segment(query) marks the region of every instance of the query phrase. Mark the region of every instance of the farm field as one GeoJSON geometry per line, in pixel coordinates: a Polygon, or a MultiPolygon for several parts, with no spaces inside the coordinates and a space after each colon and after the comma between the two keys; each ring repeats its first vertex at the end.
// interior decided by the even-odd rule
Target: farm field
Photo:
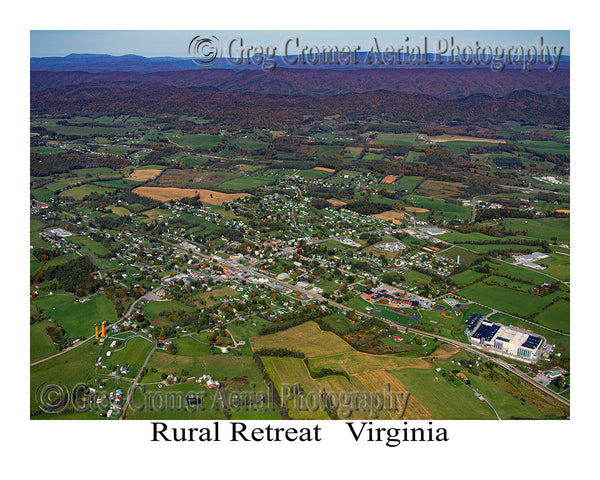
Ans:
{"type": "Polygon", "coordinates": [[[244,193],[236,194],[228,194],[209,190],[197,189],[166,187],[149,187],[145,186],[134,189],[133,193],[160,201],[177,200],[185,198],[189,198],[198,196],[201,201],[215,205],[220,205],[227,202],[248,196],[249,195],[244,193]]]}
{"type": "Polygon", "coordinates": [[[482,283],[476,283],[460,290],[460,294],[472,300],[496,309],[519,316],[525,316],[533,314],[549,304],[555,294],[544,297],[533,296],[528,293],[502,287],[489,285],[482,283]]]}
{"type": "MultiPolygon", "coordinates": [[[[449,219],[457,218],[462,219],[469,219],[471,215],[471,208],[447,202],[445,200],[420,196],[415,195],[411,195],[403,198],[403,201],[406,202],[407,207],[416,207],[420,209],[424,209],[429,212],[433,211],[438,215],[444,218],[449,219]]],[[[415,213],[419,213],[418,209],[415,213]]],[[[404,208],[408,211],[408,208],[404,208]]]]}
{"type": "Polygon", "coordinates": [[[570,332],[570,302],[563,299],[561,299],[544,310],[534,318],[535,322],[556,330],[568,333],[570,332]]]}
{"type": "Polygon", "coordinates": [[[470,419],[497,419],[488,405],[478,400],[467,386],[458,381],[450,382],[433,369],[427,370],[399,370],[392,373],[406,388],[413,395],[421,399],[434,418],[463,420],[470,419]]]}
{"type": "Polygon", "coordinates": [[[143,312],[147,315],[150,320],[154,320],[158,318],[162,312],[182,309],[183,310],[192,311],[193,309],[176,300],[165,300],[163,301],[152,301],[144,304],[142,307],[143,312]]]}
{"type": "Polygon", "coordinates": [[[468,186],[462,183],[437,181],[431,180],[424,180],[419,186],[416,192],[421,195],[434,197],[437,198],[456,198],[464,196],[463,191],[468,186]]]}
{"type": "Polygon", "coordinates": [[[456,264],[464,265],[469,266],[476,260],[481,257],[480,256],[464,248],[458,247],[451,247],[451,248],[443,250],[437,253],[439,255],[452,260],[456,264]]]}
{"type": "Polygon", "coordinates": [[[353,351],[352,347],[345,342],[336,335],[332,333],[321,330],[317,324],[313,322],[306,322],[298,326],[283,331],[268,335],[258,336],[250,338],[253,351],[263,348],[286,348],[304,353],[308,357],[313,358],[319,356],[326,356],[353,351]]]}
{"type": "Polygon", "coordinates": [[[425,145],[425,140],[418,138],[418,135],[413,133],[409,134],[380,133],[379,133],[371,143],[375,144],[398,145],[405,145],[409,146],[416,145],[425,145]]]}
{"type": "Polygon", "coordinates": [[[129,180],[142,181],[152,180],[162,173],[163,169],[134,169],[131,173],[128,178],[129,180]]]}
{"type": "Polygon", "coordinates": [[[211,354],[207,339],[208,335],[204,333],[202,334],[195,334],[187,336],[183,336],[175,340],[178,354],[185,356],[206,356],[211,354]]]}
{"type": "Polygon", "coordinates": [[[474,137],[455,135],[446,135],[431,136],[423,135],[419,136],[431,141],[440,143],[447,142],[463,141],[466,142],[489,143],[496,144],[503,144],[507,142],[503,139],[495,139],[478,137],[474,137]]]}

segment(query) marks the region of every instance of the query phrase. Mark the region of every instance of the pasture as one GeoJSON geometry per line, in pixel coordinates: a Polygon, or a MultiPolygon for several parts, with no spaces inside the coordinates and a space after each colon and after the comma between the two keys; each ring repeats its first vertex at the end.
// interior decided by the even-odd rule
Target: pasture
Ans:
{"type": "Polygon", "coordinates": [[[39,406],[36,396],[36,390],[46,384],[63,384],[69,389],[81,382],[85,382],[94,371],[94,365],[99,355],[100,347],[91,340],[80,346],[59,356],[34,366],[30,367],[30,411],[38,410],[39,406]]]}
{"type": "Polygon", "coordinates": [[[71,197],[77,201],[81,201],[84,197],[92,193],[96,193],[103,194],[110,193],[114,191],[114,189],[106,187],[101,187],[91,184],[87,184],[65,190],[58,195],[61,197],[71,197]]]}
{"type": "Polygon", "coordinates": [[[557,293],[543,297],[532,295],[526,292],[519,291],[499,286],[489,285],[482,283],[476,283],[460,290],[460,294],[474,301],[498,310],[513,314],[521,317],[534,314],[549,304],[553,297],[557,295],[557,293]]]}
{"type": "Polygon", "coordinates": [[[34,361],[41,358],[49,356],[57,352],[56,348],[50,338],[44,330],[52,324],[48,321],[36,322],[30,326],[30,361],[34,361]]]}
{"type": "Polygon", "coordinates": [[[117,316],[113,305],[103,294],[99,294],[88,297],[90,299],[82,303],[74,301],[75,297],[70,294],[60,293],[56,293],[51,296],[41,296],[31,300],[31,304],[36,306],[46,311],[51,319],[64,328],[68,337],[73,338],[81,336],[88,337],[94,334],[94,325],[105,321],[112,323],[117,322],[117,316]]]}
{"type": "Polygon", "coordinates": [[[545,217],[547,218],[523,219],[504,218],[503,223],[506,228],[525,231],[528,238],[538,238],[543,239],[557,243],[570,243],[570,222],[569,218],[565,218],[545,217]],[[553,241],[556,237],[556,242],[553,241]]]}

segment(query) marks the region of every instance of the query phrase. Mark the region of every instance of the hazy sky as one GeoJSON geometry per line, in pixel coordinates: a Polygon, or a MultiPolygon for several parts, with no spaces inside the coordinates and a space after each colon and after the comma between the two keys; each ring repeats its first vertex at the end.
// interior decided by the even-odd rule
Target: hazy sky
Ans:
{"type": "Polygon", "coordinates": [[[541,36],[545,45],[564,47],[563,54],[570,55],[570,32],[562,30],[539,31],[449,30],[443,31],[407,30],[389,31],[366,30],[352,31],[318,31],[314,30],[280,31],[224,31],[220,30],[208,31],[129,31],[107,30],[81,31],[41,31],[31,31],[30,37],[31,41],[30,52],[31,57],[63,56],[73,53],[86,53],[120,55],[133,54],[150,57],[163,56],[188,57],[188,44],[196,35],[217,37],[222,45],[227,45],[231,39],[241,37],[246,45],[276,46],[280,54],[284,43],[290,37],[298,37],[301,45],[313,45],[360,46],[362,51],[369,51],[375,37],[382,50],[388,45],[394,47],[407,44],[411,46],[421,45],[426,36],[431,49],[442,39],[449,41],[452,36],[456,45],[474,45],[478,41],[479,45],[500,46],[521,46],[538,45],[541,36]]]}

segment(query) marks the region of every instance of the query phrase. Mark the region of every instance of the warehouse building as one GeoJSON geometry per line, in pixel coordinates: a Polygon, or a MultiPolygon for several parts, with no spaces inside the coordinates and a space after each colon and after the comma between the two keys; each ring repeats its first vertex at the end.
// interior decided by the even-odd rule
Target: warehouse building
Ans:
{"type": "Polygon", "coordinates": [[[543,337],[531,334],[531,333],[512,326],[506,326],[499,323],[495,323],[491,322],[484,317],[472,315],[466,320],[467,328],[466,332],[471,344],[478,347],[488,349],[493,353],[505,356],[510,358],[528,363],[536,363],[540,355],[540,347],[545,343],[543,337]]]}

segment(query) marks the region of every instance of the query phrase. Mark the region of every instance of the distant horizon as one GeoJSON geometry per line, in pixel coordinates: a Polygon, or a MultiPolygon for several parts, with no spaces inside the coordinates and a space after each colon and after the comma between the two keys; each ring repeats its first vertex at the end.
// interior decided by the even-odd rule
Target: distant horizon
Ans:
{"type": "MultiPolygon", "coordinates": [[[[192,60],[192,57],[188,56],[159,55],[144,55],[132,53],[117,54],[101,53],[77,52],[73,52],[63,55],[51,55],[35,56],[31,55],[29,59],[38,58],[65,58],[71,56],[83,55],[96,56],[107,56],[117,58],[130,56],[135,57],[139,57],[148,59],[159,58],[170,58],[180,60],[192,60]]],[[[561,59],[566,57],[570,59],[570,55],[566,53],[561,54],[561,59]]],[[[359,50],[358,53],[368,53],[368,50],[359,50]]],[[[226,58],[238,58],[236,57],[223,57],[226,58]]],[[[447,55],[442,55],[442,57],[447,57],[447,55]]],[[[434,55],[430,53],[429,55],[434,55]]]]}

